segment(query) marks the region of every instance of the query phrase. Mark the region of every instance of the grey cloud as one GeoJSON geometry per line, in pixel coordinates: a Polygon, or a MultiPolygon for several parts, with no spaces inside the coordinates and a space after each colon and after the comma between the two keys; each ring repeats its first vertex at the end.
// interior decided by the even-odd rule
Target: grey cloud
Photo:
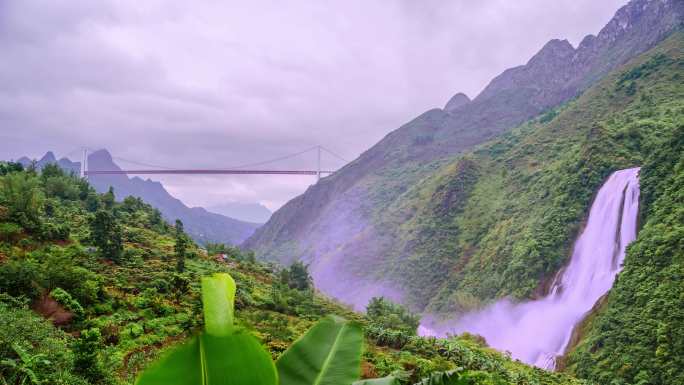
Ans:
{"type": "MultiPolygon", "coordinates": [[[[457,91],[474,97],[490,79],[506,68],[524,63],[550,38],[567,38],[576,45],[586,33],[596,33],[625,0],[564,0],[411,1],[292,1],[285,8],[282,2],[88,1],[0,1],[0,148],[1,158],[15,158],[26,154],[37,157],[50,148],[61,155],[81,146],[109,149],[115,156],[174,167],[223,167],[277,157],[321,143],[351,160],[395,128],[427,109],[442,106],[457,91]]],[[[208,205],[230,200],[266,202],[272,210],[303,191],[315,179],[276,177],[182,177],[163,177],[163,181],[178,197],[191,204],[208,205]]],[[[309,154],[273,167],[295,168],[314,167],[315,155],[309,154]]],[[[325,167],[338,168],[341,162],[325,158],[325,167]]]]}

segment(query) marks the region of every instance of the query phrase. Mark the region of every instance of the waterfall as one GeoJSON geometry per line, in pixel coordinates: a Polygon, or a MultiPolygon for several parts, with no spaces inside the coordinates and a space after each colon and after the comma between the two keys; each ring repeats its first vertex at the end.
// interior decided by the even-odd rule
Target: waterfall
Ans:
{"type": "Polygon", "coordinates": [[[502,300],[478,312],[465,315],[451,325],[422,325],[418,331],[423,335],[442,336],[447,333],[455,334],[466,332],[475,333],[485,337],[489,345],[499,350],[510,352],[512,357],[545,369],[554,369],[556,357],[563,354],[568,345],[574,328],[611,287],[624,259],[626,246],[636,238],[639,195],[638,168],[615,171],[600,189],[592,205],[585,228],[575,242],[570,263],[555,279],[547,296],[541,299],[522,303],[513,303],[508,300],[502,300]]]}

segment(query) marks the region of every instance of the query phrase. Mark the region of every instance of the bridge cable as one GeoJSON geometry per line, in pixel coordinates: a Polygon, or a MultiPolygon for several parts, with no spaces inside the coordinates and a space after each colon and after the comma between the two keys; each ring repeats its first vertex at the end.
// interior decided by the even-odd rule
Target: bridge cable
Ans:
{"type": "Polygon", "coordinates": [[[351,162],[341,156],[330,150],[325,147],[321,146],[320,147],[320,148],[332,155],[343,161],[347,163],[351,162]]]}

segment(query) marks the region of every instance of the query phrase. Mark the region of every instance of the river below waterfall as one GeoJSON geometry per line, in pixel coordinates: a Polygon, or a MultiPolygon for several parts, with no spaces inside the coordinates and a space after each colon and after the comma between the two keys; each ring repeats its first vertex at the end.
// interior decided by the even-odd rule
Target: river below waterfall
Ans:
{"type": "Polygon", "coordinates": [[[456,321],[425,325],[421,325],[418,332],[423,335],[443,336],[448,333],[453,334],[468,332],[482,335],[490,346],[502,351],[509,351],[512,357],[543,368],[554,369],[556,357],[563,354],[570,340],[573,329],[611,287],[617,274],[621,268],[625,254],[626,246],[636,238],[639,196],[638,167],[614,172],[601,187],[591,207],[586,226],[575,242],[570,262],[555,279],[547,296],[541,299],[522,303],[514,303],[508,300],[502,300],[478,312],[467,314],[456,321]]]}

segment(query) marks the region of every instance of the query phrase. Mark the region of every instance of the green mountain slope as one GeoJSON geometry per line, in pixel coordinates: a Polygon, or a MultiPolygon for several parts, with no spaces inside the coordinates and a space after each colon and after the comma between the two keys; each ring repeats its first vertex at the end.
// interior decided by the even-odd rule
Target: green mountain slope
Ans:
{"type": "MultiPolygon", "coordinates": [[[[475,308],[492,299],[509,295],[519,298],[529,298],[543,293],[544,287],[567,260],[573,241],[581,226],[594,194],[608,175],[618,169],[645,164],[659,156],[665,138],[670,138],[681,129],[683,88],[682,48],[684,44],[682,33],[677,33],[653,50],[611,74],[577,99],[513,130],[442,167],[407,191],[400,200],[380,217],[380,226],[401,229],[393,240],[393,252],[382,262],[389,280],[403,282],[414,295],[412,304],[436,312],[461,312],[475,308]]],[[[653,188],[643,181],[645,190],[653,188]]]]}
{"type": "Polygon", "coordinates": [[[131,196],[118,203],[111,194],[99,194],[84,180],[68,175],[56,166],[47,166],[39,173],[22,170],[20,165],[0,162],[0,384],[132,384],[137,374],[166,349],[186,339],[201,329],[200,277],[216,272],[229,272],[237,283],[236,321],[254,334],[275,358],[319,319],[330,313],[358,321],[364,326],[366,335],[362,366],[363,377],[380,377],[399,371],[409,384],[434,372],[462,368],[472,374],[474,384],[510,383],[517,384],[582,384],[568,375],[550,373],[526,366],[484,346],[475,338],[465,337],[440,340],[415,336],[417,320],[400,308],[378,299],[368,317],[364,316],[325,298],[313,290],[305,268],[301,264],[282,270],[254,261],[254,255],[221,245],[211,245],[208,253],[193,243],[183,231],[164,222],[158,210],[131,196]]]}
{"type": "Polygon", "coordinates": [[[681,92],[684,66],[680,59],[678,72],[666,72],[654,71],[653,76],[671,75],[671,86],[660,88],[661,92],[678,88],[680,92],[677,101],[660,105],[661,111],[678,111],[668,123],[674,130],[663,130],[663,120],[650,120],[647,127],[656,133],[647,136],[652,141],[640,175],[642,188],[642,226],[637,239],[629,248],[626,256],[625,267],[607,298],[597,310],[576,333],[580,342],[569,354],[566,362],[569,371],[599,383],[622,384],[684,384],[684,99],[681,92]]]}

